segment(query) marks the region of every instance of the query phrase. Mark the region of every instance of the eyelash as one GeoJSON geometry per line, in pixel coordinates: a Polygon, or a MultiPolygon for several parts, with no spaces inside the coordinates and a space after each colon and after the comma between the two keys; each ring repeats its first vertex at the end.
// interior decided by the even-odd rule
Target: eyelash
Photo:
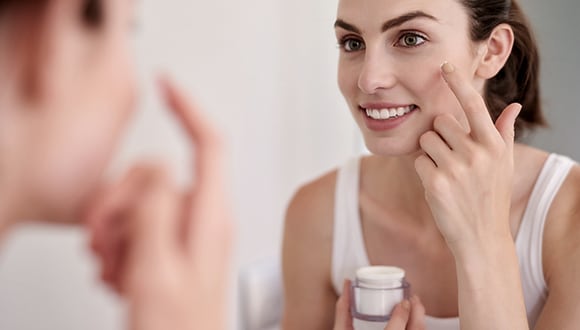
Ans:
{"type": "MultiPolygon", "coordinates": [[[[418,47],[422,45],[426,42],[429,41],[427,37],[420,33],[413,31],[403,31],[401,35],[397,38],[397,42],[393,45],[396,47],[410,48],[414,48],[418,47]],[[422,39],[422,41],[415,45],[402,45],[401,43],[405,38],[410,36],[417,37],[418,39],[422,39]]],[[[349,53],[359,51],[365,49],[364,41],[357,37],[350,35],[348,35],[342,38],[341,38],[338,44],[338,47],[345,52],[349,53]],[[347,50],[347,43],[350,41],[357,41],[361,43],[361,49],[355,50],[347,50]]]]}
{"type": "Polygon", "coordinates": [[[404,45],[400,45],[400,47],[409,48],[414,48],[418,47],[422,45],[426,42],[429,41],[427,37],[420,33],[413,31],[404,31],[397,40],[395,44],[395,46],[399,45],[404,39],[406,37],[411,36],[419,38],[417,39],[422,39],[423,41],[415,45],[410,45],[406,46],[404,45]]]}
{"type": "Polygon", "coordinates": [[[359,51],[363,49],[364,49],[364,40],[363,42],[360,38],[352,36],[353,35],[347,35],[339,40],[338,47],[345,52],[349,53],[352,52],[359,51]],[[363,48],[358,50],[348,50],[347,47],[347,43],[350,41],[356,41],[360,42],[363,48]]]}

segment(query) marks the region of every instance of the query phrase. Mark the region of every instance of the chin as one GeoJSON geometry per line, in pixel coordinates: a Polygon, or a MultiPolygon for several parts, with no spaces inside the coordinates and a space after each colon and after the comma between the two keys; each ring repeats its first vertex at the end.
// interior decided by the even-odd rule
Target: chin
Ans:
{"type": "Polygon", "coordinates": [[[403,141],[397,141],[391,138],[373,138],[365,137],[365,144],[367,148],[371,153],[375,155],[387,157],[391,157],[406,156],[416,154],[421,151],[419,144],[417,139],[411,142],[409,140],[403,141]]]}

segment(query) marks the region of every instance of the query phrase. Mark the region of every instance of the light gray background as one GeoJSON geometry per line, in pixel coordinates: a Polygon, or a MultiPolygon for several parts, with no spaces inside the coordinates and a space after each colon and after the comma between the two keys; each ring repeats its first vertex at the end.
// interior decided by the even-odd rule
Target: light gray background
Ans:
{"type": "Polygon", "coordinates": [[[531,139],[532,144],[547,150],[568,155],[580,162],[580,109],[578,100],[580,95],[580,21],[578,16],[580,12],[580,0],[570,0],[549,1],[541,0],[523,0],[522,3],[535,29],[540,46],[542,65],[542,82],[544,111],[550,125],[550,129],[538,131],[531,139]]]}
{"type": "MultiPolygon", "coordinates": [[[[284,208],[298,185],[342,162],[359,149],[359,138],[335,83],[337,50],[332,28],[337,0],[314,1],[310,0],[275,1],[271,0],[218,0],[206,1],[148,0],[139,2],[139,28],[135,41],[144,97],[143,110],[137,117],[110,172],[117,173],[143,154],[155,154],[170,160],[179,179],[187,180],[188,147],[171,118],[165,114],[151,80],[160,69],[171,72],[192,93],[227,134],[231,147],[231,185],[239,234],[236,244],[234,271],[262,258],[279,254],[284,208]]],[[[0,329],[19,330],[86,330],[123,329],[123,305],[99,284],[95,263],[86,249],[86,236],[78,229],[29,226],[21,229],[4,242],[0,260],[0,329]]],[[[580,51],[580,24],[577,16],[580,12],[580,0],[522,0],[536,29],[543,57],[543,82],[545,111],[553,129],[540,132],[532,139],[535,145],[580,159],[579,134],[576,128],[580,123],[580,112],[575,105],[580,89],[580,66],[576,64],[580,51]]],[[[235,271],[232,275],[232,303],[229,316],[235,329],[235,271]]]]}

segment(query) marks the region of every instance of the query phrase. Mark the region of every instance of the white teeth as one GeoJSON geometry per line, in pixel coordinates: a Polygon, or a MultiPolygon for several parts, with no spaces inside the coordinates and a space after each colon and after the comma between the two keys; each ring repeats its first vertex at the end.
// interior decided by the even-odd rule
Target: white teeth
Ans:
{"type": "Polygon", "coordinates": [[[384,120],[399,117],[404,115],[410,112],[415,106],[408,106],[406,107],[402,107],[386,109],[365,109],[367,116],[376,120],[384,120]]]}

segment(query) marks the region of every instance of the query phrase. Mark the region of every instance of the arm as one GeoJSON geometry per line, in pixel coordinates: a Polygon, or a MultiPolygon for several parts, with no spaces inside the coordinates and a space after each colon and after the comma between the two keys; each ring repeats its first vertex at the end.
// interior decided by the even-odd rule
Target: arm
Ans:
{"type": "Polygon", "coordinates": [[[163,81],[161,87],[167,103],[182,125],[195,151],[195,165],[192,171],[195,181],[184,190],[172,182],[167,171],[157,166],[143,165],[136,166],[117,184],[112,186],[97,199],[87,213],[87,222],[92,235],[92,247],[101,259],[103,278],[123,295],[128,303],[128,328],[134,330],[187,329],[222,330],[227,328],[227,295],[233,227],[231,212],[223,169],[225,154],[220,135],[180,90],[168,81],[163,81]]]}
{"type": "Polygon", "coordinates": [[[518,263],[515,247],[511,235],[504,238],[492,238],[479,242],[488,245],[485,247],[474,242],[474,250],[463,257],[456,256],[456,266],[458,285],[458,300],[461,329],[529,329],[527,321],[518,263]]]}
{"type": "Polygon", "coordinates": [[[334,175],[329,175],[300,189],[293,198],[287,211],[284,233],[283,252],[283,275],[285,294],[284,312],[282,328],[288,330],[332,329],[333,324],[335,303],[337,298],[331,285],[331,264],[333,220],[334,175]]]}
{"type": "Polygon", "coordinates": [[[482,96],[463,75],[450,64],[446,62],[442,67],[442,75],[462,107],[469,129],[461,125],[457,118],[450,115],[437,116],[433,124],[433,131],[426,132],[420,139],[420,146],[424,152],[414,163],[425,190],[425,197],[440,231],[444,237],[455,259],[458,284],[459,315],[462,329],[529,329],[527,321],[516,253],[509,225],[514,166],[514,122],[522,106],[512,104],[505,108],[494,124],[482,96]]]}
{"type": "Polygon", "coordinates": [[[580,167],[574,167],[553,203],[548,216],[544,233],[543,256],[544,272],[549,291],[547,300],[535,328],[539,330],[558,329],[577,329],[580,322],[580,202],[580,167]]]}

